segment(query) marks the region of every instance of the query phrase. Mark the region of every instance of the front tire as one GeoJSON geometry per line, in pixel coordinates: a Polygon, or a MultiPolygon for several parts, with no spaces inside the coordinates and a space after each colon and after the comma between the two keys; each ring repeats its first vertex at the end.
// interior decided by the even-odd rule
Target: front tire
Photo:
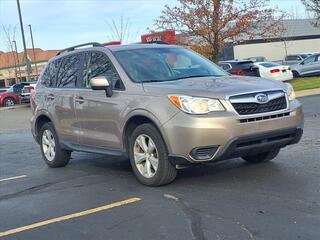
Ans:
{"type": "Polygon", "coordinates": [[[3,103],[4,108],[5,107],[8,107],[16,105],[16,102],[13,98],[9,97],[5,99],[3,103]]]}
{"type": "Polygon", "coordinates": [[[71,153],[68,151],[63,150],[60,145],[59,140],[53,125],[50,121],[49,123],[45,123],[42,127],[40,131],[40,146],[42,155],[44,160],[48,166],[53,168],[66,166],[69,162],[71,153]]]}
{"type": "Polygon", "coordinates": [[[129,142],[129,153],[131,165],[134,173],[137,179],[143,184],[149,186],[159,186],[167,184],[171,182],[175,179],[177,173],[175,167],[169,162],[168,157],[168,153],[164,142],[161,135],[157,129],[153,124],[147,123],[139,126],[134,130],[130,137],[129,142]]]}
{"type": "Polygon", "coordinates": [[[280,150],[281,149],[275,149],[273,150],[253,155],[242,156],[242,160],[243,159],[249,163],[256,163],[267,162],[272,160],[279,154],[280,150]]]}

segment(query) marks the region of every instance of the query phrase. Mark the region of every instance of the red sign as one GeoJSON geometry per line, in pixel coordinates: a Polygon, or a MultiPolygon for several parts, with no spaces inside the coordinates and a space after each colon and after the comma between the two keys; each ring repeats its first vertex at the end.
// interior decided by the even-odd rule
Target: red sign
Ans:
{"type": "Polygon", "coordinates": [[[170,31],[156,32],[152,33],[143,35],[141,37],[141,42],[143,43],[156,42],[160,42],[158,41],[164,42],[170,44],[176,44],[176,40],[175,31],[169,30],[170,31]]]}
{"type": "Polygon", "coordinates": [[[104,46],[120,45],[121,45],[121,42],[119,41],[114,41],[105,43],[101,44],[104,46]]]}

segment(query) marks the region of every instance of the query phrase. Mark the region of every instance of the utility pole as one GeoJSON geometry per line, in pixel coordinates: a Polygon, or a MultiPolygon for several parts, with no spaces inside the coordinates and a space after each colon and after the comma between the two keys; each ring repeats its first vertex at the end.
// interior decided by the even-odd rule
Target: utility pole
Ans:
{"type": "Polygon", "coordinates": [[[30,79],[30,72],[31,68],[29,60],[27,54],[26,44],[25,39],[24,31],[22,17],[20,6],[20,4],[19,0],[17,0],[17,6],[19,15],[20,25],[22,37],[23,46],[24,50],[24,55],[27,68],[27,81],[31,80],[30,79]]]}
{"type": "Polygon", "coordinates": [[[32,45],[33,52],[34,64],[35,64],[36,76],[38,76],[38,70],[36,60],[35,52],[34,47],[34,43],[32,29],[31,24],[27,25],[29,26],[30,33],[32,45]]]}
{"type": "Polygon", "coordinates": [[[14,40],[15,41],[11,41],[14,43],[15,51],[17,62],[19,73],[20,83],[22,79],[21,73],[21,70],[19,60],[17,49],[16,41],[14,40]]]}

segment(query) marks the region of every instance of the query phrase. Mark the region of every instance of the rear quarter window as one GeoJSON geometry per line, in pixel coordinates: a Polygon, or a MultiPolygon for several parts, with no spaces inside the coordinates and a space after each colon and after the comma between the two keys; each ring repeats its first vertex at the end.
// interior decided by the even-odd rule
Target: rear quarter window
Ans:
{"type": "Polygon", "coordinates": [[[56,61],[49,62],[44,70],[44,72],[42,76],[40,81],[41,83],[42,84],[47,87],[55,87],[56,85],[56,78],[60,62],[60,60],[54,60],[56,61]]]}

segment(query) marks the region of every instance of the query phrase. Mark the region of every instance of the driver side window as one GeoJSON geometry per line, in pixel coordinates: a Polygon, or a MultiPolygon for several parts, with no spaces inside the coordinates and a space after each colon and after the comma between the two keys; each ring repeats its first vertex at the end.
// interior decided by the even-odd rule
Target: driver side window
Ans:
{"type": "Polygon", "coordinates": [[[107,55],[101,52],[95,52],[89,52],[86,54],[85,61],[85,67],[83,73],[83,80],[82,87],[85,88],[90,88],[90,79],[91,79],[98,76],[105,76],[108,80],[109,81],[112,88],[112,89],[117,90],[124,90],[124,86],[116,70],[107,56],[107,55]]]}
{"type": "Polygon", "coordinates": [[[311,56],[309,57],[303,61],[304,66],[305,65],[316,61],[316,56],[311,56]]]}

